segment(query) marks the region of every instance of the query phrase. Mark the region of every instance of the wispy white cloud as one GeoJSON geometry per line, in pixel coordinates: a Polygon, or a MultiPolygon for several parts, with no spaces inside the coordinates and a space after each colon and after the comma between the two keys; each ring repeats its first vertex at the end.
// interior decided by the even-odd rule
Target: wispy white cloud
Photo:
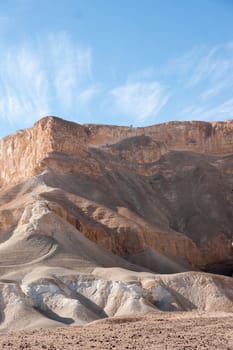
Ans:
{"type": "Polygon", "coordinates": [[[52,79],[54,83],[56,95],[65,109],[70,109],[75,100],[78,88],[84,82],[92,80],[92,53],[90,48],[79,47],[70,40],[65,33],[62,33],[58,36],[53,34],[48,37],[48,52],[52,62],[52,66],[49,67],[51,77],[52,74],[52,79]]]}
{"type": "Polygon", "coordinates": [[[111,92],[114,99],[114,103],[115,109],[127,116],[134,122],[141,124],[148,122],[154,122],[156,119],[162,121],[164,117],[169,118],[192,120],[196,119],[203,120],[230,119],[233,115],[233,106],[232,102],[233,94],[230,93],[233,86],[233,43],[226,43],[218,46],[210,47],[202,45],[194,47],[188,52],[165,63],[160,67],[149,66],[131,74],[128,78],[128,82],[124,85],[116,87],[111,92]]]}
{"type": "Polygon", "coordinates": [[[184,53],[177,57],[174,57],[166,62],[160,67],[158,67],[157,72],[157,74],[161,74],[163,76],[171,77],[176,76],[179,80],[183,80],[188,77],[189,79],[190,77],[191,72],[192,74],[194,68],[198,65],[202,56],[206,54],[206,49],[205,47],[201,45],[202,46],[196,46],[191,49],[187,52],[184,53]]]}
{"type": "Polygon", "coordinates": [[[0,83],[1,81],[0,90],[1,101],[0,116],[2,120],[8,120],[11,124],[19,120],[27,120],[28,117],[33,118],[33,113],[40,114],[48,111],[48,80],[39,60],[35,52],[26,46],[22,46],[18,49],[9,49],[5,54],[0,57],[0,83]]]}
{"type": "Polygon", "coordinates": [[[12,124],[25,124],[33,121],[44,115],[52,113],[55,106],[67,113],[75,106],[77,98],[85,91],[92,88],[92,53],[89,47],[81,47],[74,42],[64,33],[59,33],[43,38],[33,43],[23,43],[15,47],[2,48],[0,58],[0,118],[12,124]]]}
{"type": "Polygon", "coordinates": [[[127,116],[127,122],[142,125],[166,118],[211,120],[232,118],[233,104],[233,94],[231,93],[233,85],[233,42],[228,43],[213,47],[200,46],[166,63],[162,67],[148,66],[126,76],[124,85],[116,82],[114,87],[107,77],[105,81],[95,81],[93,74],[93,55],[90,47],[81,46],[75,42],[65,33],[58,33],[38,38],[33,42],[21,43],[14,47],[0,47],[0,120],[5,121],[17,127],[24,127],[44,115],[61,113],[62,117],[73,116],[74,112],[90,115],[95,115],[101,116],[101,122],[108,122],[116,116],[116,122],[126,123],[123,117],[127,116]]]}
{"type": "Polygon", "coordinates": [[[201,95],[201,97],[203,100],[207,100],[212,98],[220,94],[225,90],[231,88],[233,85],[233,81],[232,79],[233,77],[229,76],[226,73],[226,76],[221,79],[219,79],[219,81],[212,84],[209,84],[209,86],[205,88],[201,95]]]}
{"type": "Polygon", "coordinates": [[[187,53],[178,57],[164,65],[163,69],[160,71],[168,86],[171,84],[170,89],[172,89],[173,99],[173,117],[180,120],[182,119],[191,120],[197,119],[202,120],[228,119],[233,117],[233,106],[232,101],[233,95],[232,91],[233,85],[233,42],[229,42],[214,47],[202,46],[194,48],[187,53]]]}
{"type": "Polygon", "coordinates": [[[181,118],[179,119],[188,120],[208,120],[212,121],[223,120],[232,119],[233,117],[233,98],[231,98],[224,102],[213,106],[205,105],[197,107],[195,105],[187,107],[183,110],[182,110],[180,114],[181,118]]]}
{"type": "Polygon", "coordinates": [[[192,75],[188,82],[190,86],[194,86],[204,79],[206,79],[210,77],[215,71],[218,64],[213,58],[217,50],[216,46],[215,48],[211,48],[209,52],[207,52],[207,54],[200,58],[200,59],[197,65],[194,69],[192,73],[192,75]]]}
{"type": "Polygon", "coordinates": [[[219,94],[225,89],[232,87],[233,83],[233,43],[227,43],[222,45],[216,46],[212,48],[206,49],[200,56],[198,62],[194,65],[188,80],[188,87],[204,86],[202,94],[202,98],[205,99],[211,98],[219,94]]]}
{"type": "Polygon", "coordinates": [[[158,82],[154,81],[155,82],[141,82],[127,83],[124,85],[114,88],[111,93],[114,99],[115,105],[118,110],[126,115],[135,119],[135,121],[140,123],[145,122],[149,118],[156,115],[163,107],[167,102],[169,97],[162,86],[158,82]]]}
{"type": "Polygon", "coordinates": [[[97,87],[93,86],[90,87],[84,90],[79,94],[77,98],[78,104],[79,105],[87,105],[94,97],[100,93],[100,91],[97,87]]]}

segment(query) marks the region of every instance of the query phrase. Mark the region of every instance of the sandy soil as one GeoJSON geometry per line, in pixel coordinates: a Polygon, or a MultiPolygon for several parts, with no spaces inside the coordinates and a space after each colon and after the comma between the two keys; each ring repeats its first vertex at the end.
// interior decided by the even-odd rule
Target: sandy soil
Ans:
{"type": "Polygon", "coordinates": [[[169,313],[157,314],[153,313],[141,316],[118,317],[94,322],[86,326],[72,326],[64,328],[52,328],[1,334],[0,337],[0,349],[39,349],[58,350],[65,349],[69,350],[78,349],[83,349],[87,350],[94,349],[106,350],[115,349],[119,350],[128,349],[175,349],[179,350],[202,349],[220,349],[233,350],[233,316],[223,316],[217,317],[205,315],[198,316],[190,313],[169,313]]]}

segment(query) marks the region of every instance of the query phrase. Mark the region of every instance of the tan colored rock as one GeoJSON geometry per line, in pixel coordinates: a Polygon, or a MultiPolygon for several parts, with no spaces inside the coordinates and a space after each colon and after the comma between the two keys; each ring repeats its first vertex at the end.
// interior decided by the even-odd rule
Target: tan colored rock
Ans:
{"type": "MultiPolygon", "coordinates": [[[[233,121],[209,123],[205,122],[172,122],[141,128],[135,128],[101,125],[82,125],[72,122],[68,122],[56,117],[46,117],[35,123],[33,128],[21,130],[10,136],[3,138],[0,142],[0,163],[1,169],[0,186],[7,186],[16,184],[38,173],[47,165],[56,166],[58,155],[67,155],[75,157],[81,157],[83,162],[88,157],[88,164],[83,171],[84,173],[92,171],[99,172],[99,167],[95,163],[95,158],[90,159],[90,155],[86,152],[87,148],[92,146],[96,147],[103,146],[107,149],[112,145],[114,150],[110,149],[110,153],[117,153],[122,155],[123,159],[144,164],[155,161],[168,150],[188,150],[208,154],[225,154],[232,153],[233,147],[233,121]],[[129,141],[124,141],[123,145],[118,144],[129,138],[129,141]],[[144,145],[147,151],[142,150],[144,145]]],[[[75,171],[80,169],[72,165],[70,160],[68,166],[68,170],[75,171]]]]}
{"type": "Polygon", "coordinates": [[[195,122],[187,123],[170,123],[141,128],[89,125],[80,125],[52,117],[47,117],[37,122],[33,128],[20,131],[1,140],[0,153],[0,331],[85,323],[106,317],[149,312],[162,313],[166,311],[232,312],[232,278],[203,273],[199,270],[231,275],[233,263],[233,200],[232,187],[233,171],[232,122],[210,123],[195,122]]]}
{"type": "Polygon", "coordinates": [[[114,253],[157,271],[163,270],[158,262],[162,255],[169,266],[175,264],[175,270],[181,265],[181,270],[188,268],[205,268],[205,266],[230,264],[232,260],[232,226],[233,214],[231,186],[231,175],[233,171],[233,121],[213,123],[197,122],[173,122],[142,128],[134,128],[103,125],[81,125],[54,117],[46,117],[37,122],[33,128],[19,131],[1,140],[0,147],[0,164],[1,168],[0,181],[2,192],[0,199],[1,231],[3,237],[8,237],[13,226],[17,224],[22,213],[19,208],[30,200],[27,196],[33,191],[47,200],[50,209],[71,224],[88,238],[114,253]],[[144,253],[148,248],[153,250],[149,263],[144,253]],[[46,191],[37,190],[40,183],[45,184],[46,191]],[[21,187],[24,181],[27,187],[21,187]],[[47,190],[56,187],[56,191],[47,190]]]}

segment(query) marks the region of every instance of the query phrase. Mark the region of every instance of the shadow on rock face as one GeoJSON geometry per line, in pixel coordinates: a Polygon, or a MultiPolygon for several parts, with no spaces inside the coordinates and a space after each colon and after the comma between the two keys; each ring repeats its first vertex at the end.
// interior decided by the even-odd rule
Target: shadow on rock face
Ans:
{"type": "Polygon", "coordinates": [[[62,317],[57,314],[48,308],[45,309],[47,310],[42,310],[41,308],[37,307],[34,306],[34,309],[44,316],[52,320],[63,323],[64,324],[69,325],[75,322],[74,321],[72,318],[62,317]]]}

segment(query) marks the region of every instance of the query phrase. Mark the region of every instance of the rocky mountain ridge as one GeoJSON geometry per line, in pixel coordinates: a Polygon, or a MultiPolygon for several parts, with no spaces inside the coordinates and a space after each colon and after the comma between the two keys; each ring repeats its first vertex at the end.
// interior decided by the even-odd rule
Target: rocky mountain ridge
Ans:
{"type": "Polygon", "coordinates": [[[1,186],[16,184],[40,172],[43,168],[43,162],[50,153],[60,153],[71,156],[79,156],[85,158],[87,149],[91,147],[103,147],[106,151],[112,155],[120,155],[123,160],[136,162],[142,164],[150,163],[159,159],[161,155],[171,150],[182,151],[189,151],[207,154],[215,154],[222,155],[231,154],[233,149],[233,121],[219,122],[210,123],[206,122],[172,122],[146,127],[135,128],[131,127],[104,125],[81,125],[76,123],[65,121],[56,117],[46,117],[36,122],[33,128],[21,130],[12,135],[3,138],[0,143],[1,186]],[[27,167],[25,167],[25,159],[27,163],[27,167]]]}
{"type": "Polygon", "coordinates": [[[89,322],[98,318],[140,312],[154,311],[158,312],[192,310],[233,312],[233,278],[207,274],[200,271],[231,275],[233,264],[232,242],[233,238],[233,121],[215,123],[193,122],[174,122],[142,128],[121,127],[104,125],[81,125],[54,117],[46,117],[37,122],[32,128],[19,131],[0,140],[0,310],[2,315],[0,329],[15,328],[21,319],[19,328],[31,324],[41,326],[89,322]]]}
{"type": "MultiPolygon", "coordinates": [[[[88,214],[87,220],[95,222],[94,226],[84,222],[82,217],[67,213],[67,208],[60,208],[58,197],[62,197],[61,192],[51,207],[59,214],[74,222],[86,236],[114,252],[121,255],[139,253],[148,247],[183,258],[194,267],[220,262],[232,254],[232,196],[231,191],[233,170],[231,153],[233,149],[233,121],[215,123],[197,122],[173,122],[142,128],[122,127],[103,125],[81,125],[54,117],[46,117],[37,122],[33,128],[20,131],[3,139],[0,144],[1,186],[3,190],[18,184],[48,169],[69,178],[76,174],[76,180],[82,176],[81,183],[77,184],[82,193],[84,187],[92,187],[92,194],[85,193],[85,197],[91,201],[90,205],[97,208],[93,211],[103,212],[98,215],[88,214]],[[106,186],[120,193],[119,184],[129,191],[127,199],[132,208],[124,204],[120,207],[121,198],[110,198],[103,190],[104,183],[109,176],[111,180],[106,186]],[[190,190],[194,191],[193,197],[196,197],[196,207],[202,202],[200,197],[205,196],[204,201],[209,203],[210,207],[215,207],[211,216],[211,208],[205,208],[207,219],[200,212],[201,208],[191,208],[195,198],[190,199],[190,190]],[[210,231],[214,229],[216,217],[219,230],[208,239],[206,232],[195,234],[195,224],[201,217],[201,230],[210,231]],[[203,187],[209,186],[211,193],[202,193],[203,187]],[[107,228],[113,233],[108,234],[104,222],[108,220],[107,228]],[[207,199],[218,195],[219,201],[207,199]],[[188,198],[181,198],[184,189],[188,198]],[[171,206],[175,207],[171,213],[166,213],[171,206]],[[93,195],[96,191],[99,197],[96,201],[93,195]],[[181,215],[187,211],[188,220],[181,215]],[[195,184],[192,189],[192,183],[198,181],[200,185],[195,184]],[[200,252],[201,241],[205,245],[200,252]],[[160,197],[157,204],[154,196],[160,197]],[[155,206],[154,214],[150,207],[155,206]],[[143,213],[146,205],[148,212],[143,213]],[[221,183],[221,177],[227,178],[221,183]],[[155,219],[150,219],[151,213],[155,219]],[[220,220],[224,223],[219,225],[220,220]],[[111,216],[110,220],[105,218],[111,216]]],[[[53,198],[52,193],[44,196],[53,198]]],[[[56,175],[53,179],[56,184],[56,175]]],[[[70,188],[69,193],[74,192],[70,188]]]]}

